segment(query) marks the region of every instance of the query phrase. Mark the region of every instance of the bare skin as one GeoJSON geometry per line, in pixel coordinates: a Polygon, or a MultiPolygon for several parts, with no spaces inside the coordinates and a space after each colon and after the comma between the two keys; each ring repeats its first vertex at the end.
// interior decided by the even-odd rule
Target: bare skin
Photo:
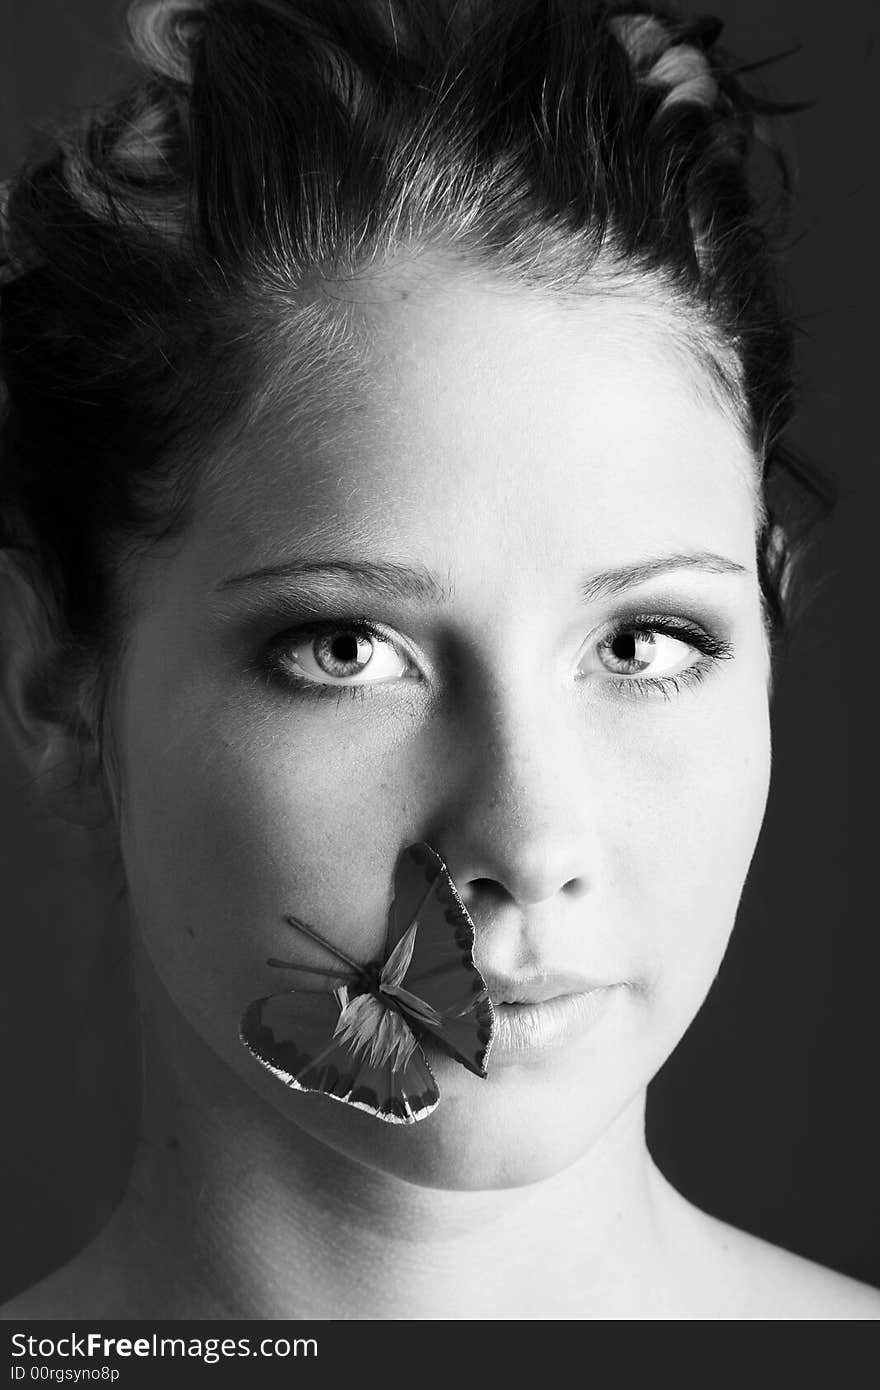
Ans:
{"type": "Polygon", "coordinates": [[[119,760],[119,834],[137,940],[147,1088],[142,1139],[128,1194],[107,1229],[73,1264],[12,1304],[6,1316],[706,1319],[878,1317],[880,1295],[705,1216],[668,1187],[644,1143],[644,1091],[700,1006],[722,959],[765,806],[769,770],[768,663],[755,565],[754,464],[736,418],[655,304],[607,301],[560,306],[454,276],[437,287],[378,302],[369,392],[341,404],[331,432],[293,437],[284,408],[258,423],[208,475],[192,527],[176,554],[147,560],[113,716],[119,760]],[[440,847],[477,924],[477,963],[491,975],[532,967],[593,972],[614,994],[598,1025],[547,1054],[498,1064],[484,1083],[438,1060],[439,1110],[405,1133],[325,1099],[293,1093],[254,1063],[236,1036],[242,1005],[280,987],[265,960],[293,951],[282,913],[320,924],[361,960],[377,951],[392,868],[401,847],[424,838],[440,847]],[[364,616],[381,626],[363,670],[353,677],[324,672],[304,623],[364,616]],[[291,560],[327,558],[328,536],[350,570],[284,596],[229,578],[291,560]],[[350,565],[378,558],[451,590],[442,602],[385,597],[353,587],[350,565]],[[647,684],[616,657],[609,636],[642,615],[657,637],[639,636],[647,684]],[[287,631],[282,680],[253,675],[256,649],[287,631]]]}
{"type": "Polygon", "coordinates": [[[264,1107],[239,1086],[230,1091],[229,1078],[198,1040],[166,1038],[174,1057],[150,1054],[151,1085],[137,1161],[127,1195],[102,1234],[71,1263],[4,1307],[3,1318],[283,1319],[334,1318],[346,1307],[364,1319],[578,1319],[629,1320],[872,1319],[880,1317],[878,1292],[714,1219],[685,1201],[661,1176],[644,1146],[642,1097],[637,1098],[593,1152],[551,1181],[511,1191],[440,1194],[364,1171],[297,1137],[295,1145],[281,1120],[267,1130],[264,1107]],[[545,1271],[539,1287],[533,1269],[545,1271]]]}

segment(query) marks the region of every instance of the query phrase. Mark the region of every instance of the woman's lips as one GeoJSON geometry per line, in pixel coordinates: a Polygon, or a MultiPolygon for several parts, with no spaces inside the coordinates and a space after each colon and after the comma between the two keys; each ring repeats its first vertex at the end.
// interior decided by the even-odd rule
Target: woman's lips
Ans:
{"type": "Polygon", "coordinates": [[[615,1000],[627,988],[623,982],[606,983],[558,975],[520,982],[499,982],[488,990],[495,1009],[495,1032],[488,1059],[490,1075],[494,1064],[540,1058],[543,1054],[580,1038],[598,1024],[615,1000]]]}

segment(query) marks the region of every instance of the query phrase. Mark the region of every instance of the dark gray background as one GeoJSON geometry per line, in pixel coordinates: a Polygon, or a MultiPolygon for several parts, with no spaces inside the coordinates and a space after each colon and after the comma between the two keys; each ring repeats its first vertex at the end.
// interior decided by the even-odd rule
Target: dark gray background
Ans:
{"type": "MultiPolygon", "coordinates": [[[[810,559],[812,600],[784,669],[776,698],[774,780],[767,820],[727,960],[705,1008],[650,1092],[649,1135],[656,1157],[671,1180],[705,1209],[804,1254],[880,1286],[880,1133],[878,1129],[878,981],[876,754],[877,462],[877,13],[870,0],[847,0],[834,7],[797,0],[725,0],[711,7],[725,18],[727,45],[749,59],[801,46],[762,80],[776,97],[817,103],[787,123],[799,166],[799,204],[788,265],[802,337],[799,362],[807,390],[793,438],[841,485],[841,502],[810,559]]],[[[103,1220],[123,1179],[137,1097],[128,1014],[124,923],[90,837],[45,817],[0,738],[0,872],[2,983],[0,1002],[0,1090],[5,1137],[0,1152],[1,1295],[25,1285],[70,1253],[103,1220]]],[[[0,32],[0,176],[10,173],[36,128],[102,96],[125,68],[118,54],[122,0],[15,0],[0,32]]]]}

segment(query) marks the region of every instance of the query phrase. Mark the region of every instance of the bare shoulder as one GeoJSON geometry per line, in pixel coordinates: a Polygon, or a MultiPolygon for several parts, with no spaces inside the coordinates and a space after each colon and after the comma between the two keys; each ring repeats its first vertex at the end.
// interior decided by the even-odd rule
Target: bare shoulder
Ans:
{"type": "Polygon", "coordinates": [[[880,1292],[876,1289],[768,1242],[719,1222],[715,1222],[721,1229],[717,1239],[740,1273],[743,1302],[743,1317],[751,1319],[817,1320],[880,1320],[880,1292]]]}
{"type": "Polygon", "coordinates": [[[56,1275],[50,1275],[37,1284],[14,1296],[0,1307],[0,1321],[13,1322],[25,1322],[52,1319],[72,1319],[78,1315],[53,1296],[51,1288],[56,1275]]]}
{"type": "Polygon", "coordinates": [[[14,1296],[0,1307],[0,1320],[10,1322],[55,1319],[71,1320],[81,1316],[74,1293],[78,1290],[79,1282],[74,1272],[80,1260],[76,1259],[60,1269],[52,1272],[37,1283],[14,1296]]]}
{"type": "Polygon", "coordinates": [[[194,1290],[169,1252],[148,1243],[133,1229],[124,1203],[103,1230],[75,1258],[8,1302],[0,1311],[0,1321],[64,1319],[68,1320],[138,1318],[163,1319],[185,1317],[214,1318],[224,1313],[194,1290]]]}
{"type": "Polygon", "coordinates": [[[0,1309],[0,1321],[65,1319],[70,1320],[92,1317],[112,1317],[114,1313],[120,1272],[106,1233],[102,1233],[71,1260],[13,1298],[0,1309]]]}
{"type": "Polygon", "coordinates": [[[692,1278],[693,1298],[702,1301],[703,1311],[696,1316],[743,1320],[880,1320],[880,1291],[728,1224],[701,1211],[670,1188],[665,1217],[683,1267],[692,1278]]]}

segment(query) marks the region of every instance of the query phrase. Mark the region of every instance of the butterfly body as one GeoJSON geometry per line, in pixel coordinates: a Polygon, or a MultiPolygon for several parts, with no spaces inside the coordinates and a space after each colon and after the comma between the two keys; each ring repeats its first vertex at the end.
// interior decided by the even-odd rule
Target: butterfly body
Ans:
{"type": "Polygon", "coordinates": [[[442,860],[427,844],[415,844],[404,851],[398,864],[383,957],[364,964],[355,961],[312,928],[290,916],[286,921],[336,957],[335,965],[324,970],[273,960],[269,963],[306,978],[321,975],[333,985],[329,993],[303,988],[257,1000],[246,1009],[241,1025],[241,1039],[257,1059],[291,1088],[322,1093],[393,1123],[414,1123],[432,1112],[441,1097],[421,1044],[434,1044],[477,1075],[484,1076],[494,1028],[494,1015],[488,991],[473,961],[474,927],[442,860]]]}

